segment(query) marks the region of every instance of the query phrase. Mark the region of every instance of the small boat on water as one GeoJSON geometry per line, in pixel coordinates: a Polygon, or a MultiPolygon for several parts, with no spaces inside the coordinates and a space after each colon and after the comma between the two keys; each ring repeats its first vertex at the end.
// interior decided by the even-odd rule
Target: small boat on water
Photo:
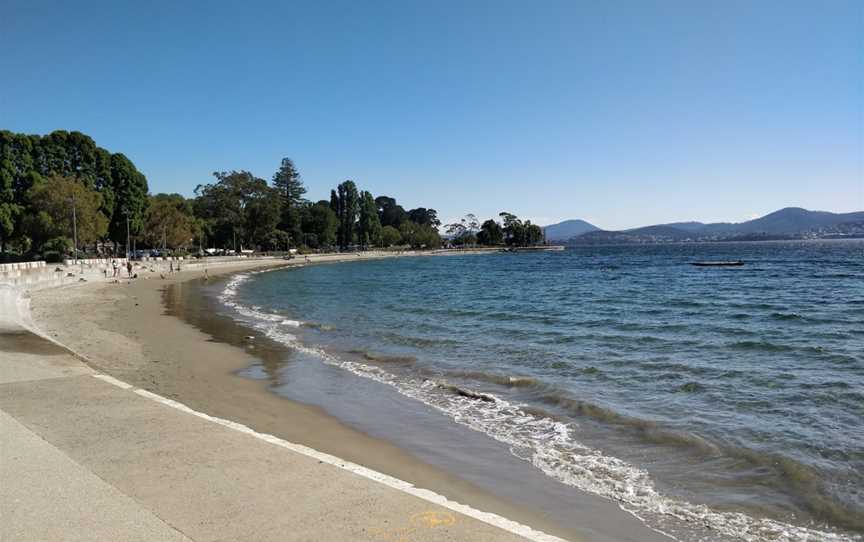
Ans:
{"type": "Polygon", "coordinates": [[[745,265],[743,261],[738,260],[736,261],[705,261],[691,262],[691,265],[695,266],[704,267],[722,267],[741,266],[745,265]]]}

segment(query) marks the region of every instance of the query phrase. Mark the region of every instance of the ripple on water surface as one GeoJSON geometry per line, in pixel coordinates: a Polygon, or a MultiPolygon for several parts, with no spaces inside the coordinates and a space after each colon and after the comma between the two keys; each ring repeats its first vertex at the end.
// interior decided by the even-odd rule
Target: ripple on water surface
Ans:
{"type": "Polygon", "coordinates": [[[241,318],[323,361],[387,385],[506,445],[515,454],[557,480],[613,499],[654,527],[675,533],[680,540],[850,540],[864,532],[864,393],[864,285],[862,267],[863,243],[762,243],[640,247],[595,247],[556,253],[408,259],[314,267],[234,278],[222,294],[222,301],[241,318]],[[742,259],[748,264],[735,270],[693,268],[688,262],[699,259],[742,259]],[[315,328],[274,325],[284,319],[317,323],[315,328]]]}

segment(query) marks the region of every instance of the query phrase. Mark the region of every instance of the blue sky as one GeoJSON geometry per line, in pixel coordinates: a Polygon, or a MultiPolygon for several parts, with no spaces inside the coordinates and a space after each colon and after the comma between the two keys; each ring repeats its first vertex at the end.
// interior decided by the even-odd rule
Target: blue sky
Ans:
{"type": "Polygon", "coordinates": [[[395,196],[405,207],[433,206],[445,220],[471,211],[484,218],[505,209],[543,224],[578,217],[609,229],[680,220],[743,220],[787,206],[836,211],[864,210],[864,1],[529,1],[169,2],[0,2],[0,128],[36,134],[58,129],[85,131],[101,146],[127,154],[148,177],[151,190],[190,193],[216,170],[247,169],[268,180],[284,155],[296,161],[313,199],[326,198],[334,185],[349,177],[373,193],[395,196]]]}

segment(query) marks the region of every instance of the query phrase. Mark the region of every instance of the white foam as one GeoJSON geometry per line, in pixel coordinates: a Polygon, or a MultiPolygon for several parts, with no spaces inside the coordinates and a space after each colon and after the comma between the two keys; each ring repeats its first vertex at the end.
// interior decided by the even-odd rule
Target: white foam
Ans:
{"type": "Polygon", "coordinates": [[[303,323],[296,320],[286,319],[283,315],[271,313],[262,310],[261,306],[248,306],[241,303],[237,300],[238,291],[241,285],[249,280],[253,275],[271,271],[272,270],[268,269],[251,272],[243,273],[232,276],[223,289],[218,298],[225,306],[229,307],[239,314],[254,321],[253,324],[260,321],[269,322],[274,322],[293,327],[300,327],[303,323]]]}

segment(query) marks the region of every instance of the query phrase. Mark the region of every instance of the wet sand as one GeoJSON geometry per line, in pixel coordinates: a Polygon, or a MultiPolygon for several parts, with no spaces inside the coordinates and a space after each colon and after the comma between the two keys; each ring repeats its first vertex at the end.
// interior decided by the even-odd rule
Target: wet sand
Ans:
{"type": "MultiPolygon", "coordinates": [[[[319,408],[291,401],[268,391],[268,382],[237,377],[237,373],[255,363],[275,364],[284,354],[284,347],[257,338],[253,349],[243,348],[243,328],[226,324],[219,333],[207,334],[173,315],[185,289],[198,287],[186,281],[201,280],[202,271],[178,272],[162,280],[155,274],[118,284],[91,283],[69,288],[45,290],[32,294],[32,317],[41,330],[86,358],[95,368],[131,384],[178,401],[211,415],[236,421],[250,427],[383,472],[483,510],[493,512],[557,536],[573,540],[666,540],[611,503],[587,495],[573,506],[596,517],[593,527],[583,530],[561,525],[539,510],[533,510],[491,494],[439,468],[428,465],[405,450],[348,427],[319,408]]],[[[284,266],[284,261],[248,262],[248,269],[284,266]]],[[[208,270],[212,281],[218,280],[217,275],[240,271],[237,265],[229,268],[208,270]]]]}

